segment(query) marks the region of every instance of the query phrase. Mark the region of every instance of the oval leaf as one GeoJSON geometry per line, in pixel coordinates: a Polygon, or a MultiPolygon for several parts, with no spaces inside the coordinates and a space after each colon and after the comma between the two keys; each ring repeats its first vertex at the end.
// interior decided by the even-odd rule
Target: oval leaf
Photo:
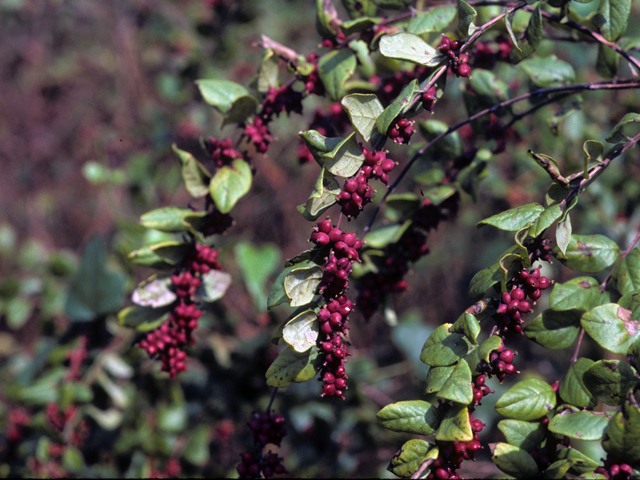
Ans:
{"type": "Polygon", "coordinates": [[[551,293],[549,300],[549,305],[552,310],[561,311],[571,310],[573,309],[586,311],[590,310],[596,306],[599,298],[599,285],[598,281],[591,277],[577,277],[563,284],[555,284],[551,293]]]}
{"type": "Polygon", "coordinates": [[[492,461],[501,471],[519,479],[529,479],[534,478],[538,475],[539,469],[534,459],[525,451],[515,446],[504,443],[490,444],[492,455],[492,461]]]}
{"type": "Polygon", "coordinates": [[[537,203],[532,203],[526,205],[514,208],[493,216],[481,221],[477,224],[478,228],[484,225],[490,225],[505,231],[517,231],[532,225],[542,214],[546,210],[543,206],[537,203]]]}
{"type": "Polygon", "coordinates": [[[313,299],[316,294],[317,288],[321,280],[323,273],[322,268],[316,265],[312,267],[295,268],[285,277],[284,284],[285,293],[290,300],[290,306],[295,307],[309,304],[313,299]]]}
{"type": "Polygon", "coordinates": [[[573,344],[579,333],[580,319],[579,315],[573,311],[563,312],[556,312],[552,310],[545,310],[537,317],[526,325],[523,330],[525,334],[528,338],[545,347],[554,350],[566,348],[573,344]]]}
{"type": "Polygon", "coordinates": [[[223,297],[231,283],[232,279],[230,274],[217,270],[211,270],[202,276],[202,281],[200,286],[197,290],[196,293],[201,300],[208,303],[214,302],[223,297]]]}
{"type": "Polygon", "coordinates": [[[289,346],[287,346],[271,365],[265,374],[268,386],[281,388],[289,386],[293,382],[303,382],[315,377],[316,370],[313,362],[317,359],[317,348],[310,349],[303,353],[298,353],[289,346]]]}
{"type": "Polygon", "coordinates": [[[584,440],[599,440],[603,437],[605,428],[609,422],[610,414],[609,416],[587,411],[582,411],[575,407],[567,407],[558,412],[551,420],[548,427],[551,432],[573,438],[584,440]]]}
{"type": "Polygon", "coordinates": [[[170,289],[172,282],[170,276],[158,277],[154,275],[145,281],[139,284],[132,294],[132,301],[136,304],[142,306],[159,307],[173,303],[177,298],[176,293],[170,289]]]}
{"type": "Polygon", "coordinates": [[[297,352],[301,353],[306,351],[316,345],[319,331],[319,324],[316,313],[312,310],[307,310],[292,318],[284,327],[282,336],[287,343],[297,352]]]}
{"type": "Polygon", "coordinates": [[[585,372],[583,377],[585,385],[590,392],[600,401],[608,405],[615,406],[622,405],[627,394],[631,390],[637,387],[640,381],[637,371],[628,364],[624,362],[616,360],[601,360],[596,362],[585,372]]]}
{"type": "Polygon", "coordinates": [[[572,269],[587,273],[596,273],[614,264],[618,257],[619,251],[617,244],[608,238],[602,235],[572,235],[568,246],[564,255],[559,254],[558,259],[564,264],[572,269]]]}
{"type": "Polygon", "coordinates": [[[412,476],[414,472],[418,470],[422,464],[430,460],[435,460],[439,454],[439,448],[421,439],[412,439],[405,443],[400,450],[393,457],[388,468],[392,472],[396,475],[402,478],[408,478],[412,476]]]}
{"type": "Polygon", "coordinates": [[[346,109],[352,124],[358,133],[362,136],[365,141],[369,142],[374,130],[377,117],[385,110],[375,94],[353,94],[345,96],[341,101],[341,105],[346,109]]]}
{"type": "Polygon", "coordinates": [[[404,432],[417,435],[429,435],[435,432],[439,425],[442,417],[440,412],[437,407],[428,402],[420,400],[398,402],[387,405],[375,415],[381,425],[390,430],[398,432],[404,432]]]}
{"type": "Polygon", "coordinates": [[[418,36],[410,33],[403,32],[392,35],[386,35],[381,38],[379,46],[380,52],[385,57],[408,61],[427,66],[434,66],[438,64],[443,57],[439,56],[436,50],[418,36]]]}
{"type": "Polygon", "coordinates": [[[498,413],[506,417],[513,418],[526,421],[535,420],[544,416],[556,406],[556,396],[555,392],[551,386],[542,380],[535,378],[530,378],[516,384],[504,393],[496,403],[495,408],[498,413]]]}
{"type": "Polygon", "coordinates": [[[211,180],[209,187],[210,194],[218,209],[222,213],[229,213],[240,198],[242,198],[250,189],[252,181],[252,177],[251,168],[245,160],[241,159],[234,159],[230,166],[226,165],[220,168],[211,180]]]}

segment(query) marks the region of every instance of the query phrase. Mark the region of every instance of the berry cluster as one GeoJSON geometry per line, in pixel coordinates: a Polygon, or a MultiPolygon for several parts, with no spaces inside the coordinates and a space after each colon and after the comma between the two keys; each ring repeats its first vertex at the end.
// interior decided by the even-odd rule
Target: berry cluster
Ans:
{"type": "Polygon", "coordinates": [[[225,165],[231,164],[234,159],[242,158],[242,155],[232,147],[232,139],[219,140],[214,138],[210,138],[204,142],[205,149],[208,154],[215,163],[216,167],[220,168],[225,165]]]}
{"type": "Polygon", "coordinates": [[[529,256],[532,262],[539,260],[545,261],[552,264],[551,258],[552,250],[551,243],[552,245],[552,240],[545,238],[540,237],[536,237],[531,243],[527,245],[527,249],[529,253],[529,256]]]}
{"type": "Polygon", "coordinates": [[[163,470],[152,467],[150,470],[148,478],[165,479],[172,478],[176,478],[181,474],[182,470],[179,460],[174,458],[172,458],[167,460],[164,466],[163,470]]]}
{"type": "MultiPolygon", "coordinates": [[[[78,409],[75,405],[71,405],[64,410],[63,410],[55,403],[48,403],[46,410],[46,414],[49,424],[58,432],[63,432],[67,426],[68,423],[72,421],[76,414],[78,409]]],[[[89,425],[84,419],[79,422],[77,422],[70,438],[70,444],[77,446],[81,446],[89,435],[89,425]]]]}
{"type": "Polygon", "coordinates": [[[265,445],[270,443],[279,446],[283,438],[286,436],[287,432],[284,422],[285,422],[283,417],[272,412],[264,412],[261,414],[255,413],[252,418],[247,424],[250,430],[252,431],[255,443],[259,443],[265,445]]]}
{"type": "Polygon", "coordinates": [[[196,342],[191,333],[197,328],[202,312],[194,302],[193,297],[202,281],[201,276],[211,270],[220,270],[221,266],[217,260],[219,252],[206,245],[195,244],[193,249],[184,260],[181,271],[171,276],[172,284],[178,300],[169,317],[159,328],[149,334],[137,344],[146,351],[150,357],[158,357],[162,364],[162,371],[167,372],[172,379],[179,373],[186,370],[186,356],[185,347],[196,342]]]}
{"type": "Polygon", "coordinates": [[[364,243],[358,239],[355,233],[343,232],[332,224],[330,220],[326,219],[318,223],[313,232],[310,240],[318,246],[330,248],[330,253],[325,262],[323,276],[317,291],[323,295],[326,303],[318,312],[317,316],[320,327],[318,342],[320,354],[325,356],[320,372],[320,381],[324,382],[322,396],[344,398],[347,377],[344,365],[349,354],[347,345],[342,338],[348,329],[348,317],[354,306],[345,293],[348,288],[348,280],[354,261],[360,262],[358,251],[364,243]]]}
{"type": "Polygon", "coordinates": [[[270,132],[266,121],[262,117],[258,116],[253,119],[253,124],[246,125],[244,129],[244,134],[255,147],[256,151],[263,154],[267,152],[270,144],[274,139],[270,132]]]}
{"type": "Polygon", "coordinates": [[[332,48],[339,45],[342,42],[346,39],[346,37],[343,32],[339,30],[335,38],[326,38],[322,40],[321,45],[323,47],[328,48],[332,48]]]}
{"type": "Polygon", "coordinates": [[[314,94],[320,96],[325,95],[325,88],[319,75],[317,65],[315,65],[311,72],[307,75],[302,75],[301,79],[304,83],[306,92],[310,95],[314,94]]]}
{"type": "MultiPolygon", "coordinates": [[[[469,417],[474,439],[466,442],[458,441],[449,442],[435,441],[439,448],[439,454],[436,460],[430,466],[430,472],[426,478],[430,480],[433,479],[449,479],[453,480],[462,478],[456,472],[464,460],[473,460],[476,452],[483,448],[479,441],[479,433],[484,428],[484,424],[478,419],[474,419],[473,414],[469,413],[469,417]]],[[[450,404],[442,404],[444,408],[450,407],[450,404]]]]}
{"type": "Polygon", "coordinates": [[[411,216],[412,224],[397,243],[390,244],[384,250],[384,255],[377,265],[377,272],[371,272],[360,278],[358,283],[359,295],[357,301],[358,307],[367,320],[373,315],[388,294],[407,290],[408,286],[404,279],[409,270],[409,265],[428,253],[427,238],[424,233],[436,228],[440,222],[454,215],[457,211],[459,199],[457,194],[435,206],[429,199],[425,199],[422,204],[411,216]]]}
{"type": "Polygon", "coordinates": [[[494,392],[486,387],[483,389],[485,379],[480,377],[488,376],[490,378],[495,375],[501,383],[508,375],[519,374],[512,363],[516,353],[506,348],[502,343],[498,348],[489,354],[489,362],[482,361],[476,369],[483,374],[475,378],[474,383],[474,399],[478,404],[481,397],[494,392]],[[481,392],[482,396],[476,393],[477,390],[481,392]]]}
{"type": "Polygon", "coordinates": [[[254,442],[260,446],[260,453],[257,455],[249,451],[242,453],[241,458],[242,460],[237,469],[240,478],[261,478],[261,473],[265,478],[269,478],[277,474],[283,474],[287,472],[282,463],[283,459],[276,454],[270,452],[265,455],[262,454],[262,449],[268,444],[273,444],[279,446],[282,440],[287,433],[284,423],[284,418],[272,412],[264,412],[261,414],[255,414],[247,424],[253,434],[254,442]]]}
{"type": "Polygon", "coordinates": [[[394,143],[403,144],[408,144],[413,133],[415,129],[414,127],[415,121],[410,121],[403,118],[394,120],[387,130],[388,137],[393,140],[394,143]]]}
{"type": "Polygon", "coordinates": [[[292,112],[302,114],[302,101],[303,97],[302,92],[298,92],[293,88],[293,84],[288,84],[278,88],[270,87],[262,103],[261,116],[267,123],[274,116],[276,116],[283,112],[289,114],[292,112]]]}
{"type": "Polygon", "coordinates": [[[234,221],[232,215],[221,213],[219,210],[215,209],[203,217],[202,218],[198,230],[205,236],[210,236],[224,233],[232,226],[234,221]]]}
{"type": "Polygon", "coordinates": [[[426,111],[433,112],[433,107],[435,103],[436,99],[436,87],[432,85],[427,91],[422,94],[421,98],[422,106],[426,111]]]}
{"type": "Polygon", "coordinates": [[[81,379],[82,373],[81,368],[82,364],[88,355],[87,346],[87,336],[82,336],[79,340],[79,344],[77,348],[71,350],[66,354],[69,362],[69,367],[65,376],[65,381],[77,381],[81,379]]]}
{"type": "Polygon", "coordinates": [[[450,68],[453,73],[460,77],[468,78],[471,73],[471,68],[469,64],[469,58],[467,54],[459,53],[460,47],[463,45],[459,41],[450,39],[448,36],[442,35],[441,43],[438,47],[438,50],[450,59],[450,68]]]}
{"type": "Polygon", "coordinates": [[[524,270],[520,271],[513,284],[510,292],[502,292],[501,301],[496,310],[497,319],[496,323],[499,334],[504,335],[509,333],[516,334],[521,334],[523,321],[522,315],[532,311],[532,304],[541,297],[541,291],[547,289],[551,283],[547,277],[540,277],[540,268],[535,268],[530,271],[524,270]]]}
{"type": "Polygon", "coordinates": [[[24,431],[28,425],[31,419],[30,416],[26,410],[22,408],[17,408],[10,410],[6,427],[6,437],[11,447],[21,441],[25,432],[24,431]]]}
{"type": "Polygon", "coordinates": [[[608,456],[604,461],[604,465],[595,469],[594,473],[603,475],[605,477],[609,480],[628,480],[633,478],[633,470],[632,466],[614,457],[608,456]]]}
{"type": "Polygon", "coordinates": [[[502,35],[498,35],[493,41],[476,42],[475,46],[473,67],[487,69],[492,69],[495,65],[496,61],[508,61],[513,45],[511,39],[502,35]]]}

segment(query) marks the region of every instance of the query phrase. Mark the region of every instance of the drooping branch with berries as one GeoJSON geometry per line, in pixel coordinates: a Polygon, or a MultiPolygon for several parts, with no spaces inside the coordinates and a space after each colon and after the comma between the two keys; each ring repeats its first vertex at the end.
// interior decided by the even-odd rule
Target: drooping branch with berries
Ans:
{"type": "MultiPolygon", "coordinates": [[[[428,235],[446,221],[454,221],[468,197],[476,201],[482,178],[509,160],[499,156],[512,144],[522,143],[528,132],[517,126],[552,105],[559,105],[548,121],[552,131],[582,104],[580,94],[638,89],[634,40],[621,41],[632,8],[629,0],[602,0],[594,17],[581,17],[568,1],[530,2],[458,2],[454,5],[424,6],[390,17],[375,16],[386,9],[406,10],[410,1],[343,1],[351,20],[341,21],[331,1],[317,0],[317,24],[321,51],[303,55],[263,36],[264,55],[251,91],[240,84],[221,80],[198,80],[203,99],[240,130],[236,140],[213,138],[203,141],[206,163],[177,148],[186,190],[203,204],[202,209],[171,207],[155,210],[142,217],[143,226],[181,235],[178,241],[148,246],[131,254],[136,263],[172,272],[152,277],[137,288],[133,306],[121,312],[121,322],[148,332],[138,343],[172,378],[186,369],[186,352],[206,304],[220,299],[229,283],[210,240],[233,224],[228,212],[251,190],[252,155],[265,155],[275,140],[269,125],[282,113],[301,115],[306,97],[326,97],[332,104],[315,112],[308,129],[299,132],[298,160],[305,165],[315,161],[321,170],[309,199],[297,208],[314,246],[289,259],[270,291],[266,308],[287,305],[294,309],[273,336],[282,351],[266,372],[267,385],[278,389],[319,377],[323,399],[346,399],[349,356],[353,355],[348,322],[371,318],[397,294],[411,287],[406,278],[416,263],[429,252],[428,235]],[[556,56],[540,53],[560,29],[575,43],[587,39],[598,44],[597,73],[612,80],[578,83],[573,66],[556,56]],[[464,118],[452,125],[430,118],[453,89],[457,85],[464,118]],[[620,56],[629,66],[633,77],[616,77],[620,56]],[[276,71],[285,65],[293,77],[281,86],[276,71]],[[351,227],[364,217],[368,222],[360,232],[351,227]],[[509,85],[500,77],[506,71],[514,80],[509,85]]],[[[553,385],[535,375],[514,384],[497,399],[498,427],[507,441],[489,445],[493,462],[501,471],[518,478],[553,478],[590,473],[618,480],[634,477],[640,464],[639,448],[627,448],[640,426],[637,401],[640,322],[635,269],[640,268],[638,249],[620,254],[617,244],[605,236],[573,234],[570,213],[605,170],[637,144],[640,114],[628,111],[603,140],[586,139],[578,162],[583,168],[566,176],[560,171],[577,160],[558,161],[546,154],[525,149],[531,169],[541,167],[548,176],[534,203],[524,203],[476,223],[515,233],[513,245],[491,266],[473,275],[468,292],[474,303],[454,322],[437,325],[421,349],[420,360],[429,366],[424,399],[391,403],[377,413],[378,422],[390,430],[434,438],[409,440],[392,459],[388,468],[399,477],[457,479],[462,465],[483,448],[479,434],[485,429],[480,408],[484,397],[496,392],[486,383],[495,377],[500,383],[521,373],[514,362],[515,339],[523,337],[551,350],[569,348],[579,336],[576,354],[564,377],[553,385]],[[605,292],[596,278],[584,276],[556,284],[545,273],[552,260],[580,273],[595,274],[609,268],[615,281],[605,292]],[[585,334],[605,351],[628,356],[628,360],[589,360],[577,354],[585,334]],[[586,436],[601,441],[608,455],[602,466],[571,443],[586,436]],[[596,409],[599,401],[618,410],[596,409]]],[[[267,477],[285,472],[280,456],[262,451],[269,442],[279,445],[283,433],[282,418],[268,410],[248,422],[260,451],[243,453],[237,470],[241,477],[267,477]]]]}

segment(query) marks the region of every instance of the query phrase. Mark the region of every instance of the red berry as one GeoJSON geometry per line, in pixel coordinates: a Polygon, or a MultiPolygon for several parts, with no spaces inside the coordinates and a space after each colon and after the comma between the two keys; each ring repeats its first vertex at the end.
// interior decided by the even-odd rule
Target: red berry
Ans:
{"type": "MultiPolygon", "coordinates": [[[[525,292],[520,288],[514,288],[511,293],[511,298],[514,300],[520,301],[524,300],[525,296],[525,292]]],[[[504,302],[507,303],[509,302],[504,302]]]]}
{"type": "Polygon", "coordinates": [[[471,72],[471,68],[468,64],[464,63],[460,65],[459,64],[457,71],[458,75],[461,77],[467,78],[469,77],[471,72]]]}
{"type": "Polygon", "coordinates": [[[335,243],[339,242],[342,238],[342,232],[341,230],[337,228],[333,228],[329,233],[329,238],[331,242],[335,243]]]}
{"type": "Polygon", "coordinates": [[[472,453],[474,453],[481,449],[482,447],[479,441],[475,440],[473,440],[467,443],[467,450],[472,453]]]}
{"type": "Polygon", "coordinates": [[[328,396],[328,397],[332,396],[336,393],[336,389],[335,385],[331,384],[325,384],[323,388],[323,392],[324,396],[328,396]]]}
{"type": "Polygon", "coordinates": [[[344,390],[346,387],[346,380],[343,378],[337,378],[335,381],[335,385],[337,389],[342,390],[344,390]]]}
{"type": "Polygon", "coordinates": [[[537,282],[537,288],[541,290],[544,290],[549,287],[550,283],[549,279],[545,277],[540,277],[537,282]]]}

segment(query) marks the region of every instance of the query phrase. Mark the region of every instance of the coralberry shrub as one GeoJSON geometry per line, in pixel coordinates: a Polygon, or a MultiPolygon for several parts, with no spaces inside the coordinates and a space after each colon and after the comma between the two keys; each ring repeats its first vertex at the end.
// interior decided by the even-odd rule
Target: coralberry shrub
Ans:
{"type": "MultiPolygon", "coordinates": [[[[188,350],[203,310],[223,295],[230,281],[214,247],[217,237],[232,225],[230,213],[251,191],[255,157],[274,151],[273,122],[305,113],[308,97],[326,97],[326,106],[313,112],[309,126],[300,128],[297,156],[304,168],[318,168],[318,177],[307,201],[298,207],[298,228],[307,232],[311,246],[286,262],[263,307],[280,312],[285,305],[291,312],[272,338],[282,349],[266,372],[266,384],[277,389],[319,378],[318,395],[325,403],[349,399],[349,357],[359,355],[349,328],[356,322],[374,321],[381,308],[389,320],[394,296],[411,288],[410,272],[432,250],[430,236],[443,224],[474,219],[477,226],[511,232],[512,242],[470,278],[468,308],[461,307],[459,318],[439,319],[418,355],[429,368],[423,399],[391,402],[376,414],[384,428],[422,437],[408,440],[390,460],[389,470],[400,477],[460,479],[466,462],[488,455],[500,471],[518,478],[561,478],[566,475],[618,479],[640,476],[640,426],[638,356],[640,349],[640,252],[631,220],[635,197],[619,208],[598,199],[610,174],[615,185],[637,196],[638,172],[632,149],[640,138],[638,105],[637,12],[630,0],[440,3],[397,0],[342,1],[347,17],[342,18],[331,1],[317,0],[318,51],[301,53],[263,36],[264,55],[251,87],[225,80],[198,80],[200,95],[223,116],[223,125],[237,125],[235,136],[203,140],[205,160],[176,147],[184,183],[194,202],[188,206],[163,207],[141,217],[144,227],[180,234],[177,241],[148,246],[131,254],[136,263],[168,271],[141,284],[132,296],[136,305],[120,312],[121,323],[149,331],[137,342],[172,378],[188,368],[188,350]],[[574,348],[560,378],[549,378],[515,354],[534,343],[551,351],[574,348]],[[628,221],[616,226],[619,244],[585,219],[601,208],[628,221]],[[483,404],[493,394],[502,441],[484,445],[480,435],[493,419],[483,404]],[[489,188],[496,197],[481,220],[471,202],[483,197],[481,188],[489,188]],[[600,440],[606,459],[584,452],[580,440],[600,440]],[[598,355],[579,356],[587,343],[598,355]],[[278,71],[286,69],[290,75],[281,85],[278,71]]],[[[263,448],[270,443],[279,445],[284,433],[282,418],[269,410],[248,420],[258,450],[243,452],[236,470],[241,477],[268,477],[286,472],[281,456],[263,448]]]]}

